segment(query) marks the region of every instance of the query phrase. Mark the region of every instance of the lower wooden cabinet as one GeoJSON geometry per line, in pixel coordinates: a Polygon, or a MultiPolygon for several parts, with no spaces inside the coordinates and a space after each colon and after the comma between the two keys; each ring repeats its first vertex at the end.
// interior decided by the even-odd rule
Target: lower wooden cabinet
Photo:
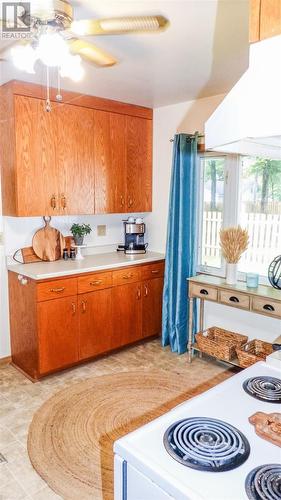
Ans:
{"type": "Polygon", "coordinates": [[[93,292],[79,295],[78,299],[79,317],[79,359],[83,360],[108,351],[114,348],[112,322],[112,288],[93,292]]]}
{"type": "Polygon", "coordinates": [[[54,279],[39,282],[29,279],[19,280],[16,273],[9,271],[10,316],[12,357],[13,364],[18,367],[32,379],[37,379],[45,375],[132,343],[148,337],[159,335],[161,331],[161,316],[163,277],[164,267],[162,261],[149,265],[129,266],[123,269],[54,279]]]}
{"type": "Polygon", "coordinates": [[[39,364],[39,370],[40,374],[44,374],[77,362],[79,358],[78,354],[77,331],[78,324],[77,303],[77,296],[70,296],[38,303],[37,316],[38,314],[38,342],[39,364]]]}
{"type": "Polygon", "coordinates": [[[162,318],[162,300],[163,282],[163,278],[155,278],[150,280],[146,281],[142,284],[142,294],[143,298],[142,305],[143,303],[142,312],[142,334],[143,338],[148,337],[159,334],[161,330],[162,318]]]}
{"type": "Polygon", "coordinates": [[[120,285],[113,288],[113,333],[115,345],[123,346],[141,339],[142,335],[142,304],[141,283],[129,283],[125,285],[120,285]]]}

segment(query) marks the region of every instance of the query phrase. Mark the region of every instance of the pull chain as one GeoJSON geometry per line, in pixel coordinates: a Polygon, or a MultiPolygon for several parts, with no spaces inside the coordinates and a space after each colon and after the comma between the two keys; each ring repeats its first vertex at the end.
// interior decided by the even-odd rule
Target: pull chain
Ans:
{"type": "Polygon", "coordinates": [[[60,102],[62,101],[61,88],[61,79],[60,74],[59,67],[57,67],[57,92],[56,99],[59,103],[60,102]]]}
{"type": "Polygon", "coordinates": [[[49,112],[51,111],[51,107],[50,94],[50,81],[49,68],[47,65],[47,92],[46,107],[46,111],[49,112]]]}

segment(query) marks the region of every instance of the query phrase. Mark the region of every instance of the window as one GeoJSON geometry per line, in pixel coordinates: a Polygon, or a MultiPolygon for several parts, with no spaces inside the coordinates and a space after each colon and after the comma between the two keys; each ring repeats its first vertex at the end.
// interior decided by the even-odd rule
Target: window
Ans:
{"type": "Polygon", "coordinates": [[[225,276],[225,264],[220,253],[219,236],[220,228],[239,224],[248,230],[250,243],[248,249],[239,262],[238,268],[241,273],[240,278],[245,278],[244,273],[252,270],[266,277],[269,264],[280,252],[281,248],[281,161],[248,157],[241,157],[234,155],[222,155],[206,154],[200,158],[201,177],[199,249],[199,270],[220,276],[225,276]]]}

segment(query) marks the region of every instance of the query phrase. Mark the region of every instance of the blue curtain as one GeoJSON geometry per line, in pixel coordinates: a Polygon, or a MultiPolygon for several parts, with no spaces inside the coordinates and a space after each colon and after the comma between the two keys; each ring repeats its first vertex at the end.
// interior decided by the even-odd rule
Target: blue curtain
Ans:
{"type": "MultiPolygon", "coordinates": [[[[180,354],[185,352],[187,348],[187,329],[188,315],[187,292],[187,283],[186,279],[196,274],[196,257],[197,223],[196,219],[198,198],[197,145],[198,139],[197,133],[193,135],[181,134],[175,135],[174,139],[173,160],[170,193],[166,253],[166,258],[163,297],[162,338],[162,346],[170,345],[172,351],[180,354]]],[[[195,310],[193,318],[197,318],[195,310]]]]}

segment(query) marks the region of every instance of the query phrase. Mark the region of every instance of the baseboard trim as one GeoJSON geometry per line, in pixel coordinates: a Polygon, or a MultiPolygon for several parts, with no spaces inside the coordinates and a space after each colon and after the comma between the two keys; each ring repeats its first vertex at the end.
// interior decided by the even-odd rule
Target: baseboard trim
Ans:
{"type": "Polygon", "coordinates": [[[0,358],[0,366],[2,366],[10,363],[12,359],[11,356],[7,356],[7,357],[0,358]]]}

